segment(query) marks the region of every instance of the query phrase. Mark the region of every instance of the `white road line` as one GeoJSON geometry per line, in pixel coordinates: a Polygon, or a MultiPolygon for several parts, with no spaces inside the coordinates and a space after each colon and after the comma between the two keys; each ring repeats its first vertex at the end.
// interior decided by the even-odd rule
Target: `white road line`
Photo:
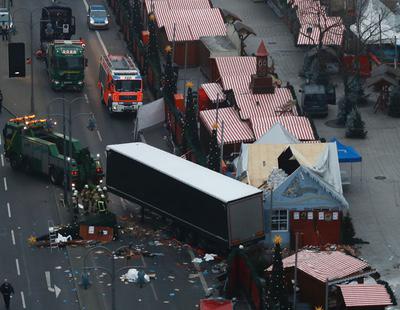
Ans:
{"type": "Polygon", "coordinates": [[[26,309],[26,305],[25,300],[24,293],[25,292],[21,291],[21,297],[23,309],[26,309]]]}
{"type": "MultiPolygon", "coordinates": [[[[204,277],[203,273],[202,273],[198,263],[193,263],[194,266],[198,273],[198,275],[204,291],[206,295],[210,293],[209,289],[204,277]]],[[[190,256],[192,261],[195,257],[193,252],[191,248],[188,248],[188,252],[190,256]]]]}
{"type": "Polygon", "coordinates": [[[13,229],[11,231],[11,236],[13,245],[17,244],[15,242],[15,237],[13,229]]]}
{"type": "Polygon", "coordinates": [[[16,258],[16,265],[17,271],[17,275],[20,276],[20,270],[18,258],[16,258]]]}
{"type": "Polygon", "coordinates": [[[83,2],[86,10],[87,12],[89,7],[87,1],[85,0],[83,0],[83,2]]]}
{"type": "Polygon", "coordinates": [[[4,166],[4,158],[3,154],[0,155],[1,159],[1,164],[3,168],[4,166]]]}
{"type": "Polygon", "coordinates": [[[11,212],[10,203],[7,202],[8,217],[11,218],[11,212]]]}
{"type": "Polygon", "coordinates": [[[0,146],[2,143],[2,139],[0,135],[0,146]]]}
{"type": "Polygon", "coordinates": [[[89,103],[89,99],[87,94],[85,92],[84,96],[86,103],[89,103]]]}
{"type": "MultiPolygon", "coordinates": [[[[156,301],[160,300],[159,299],[154,287],[153,283],[151,282],[150,281],[150,286],[152,289],[153,294],[156,301]]],[[[141,258],[143,265],[144,268],[147,268],[146,262],[145,261],[143,255],[141,255],[141,258]]]]}
{"type": "Polygon", "coordinates": [[[6,177],[3,177],[4,184],[4,188],[6,192],[8,190],[6,177]]]}
{"type": "Polygon", "coordinates": [[[106,56],[107,55],[109,54],[107,49],[101,37],[99,32],[96,30],[95,32],[98,39],[103,50],[106,56]]]}
{"type": "Polygon", "coordinates": [[[102,137],[99,130],[97,130],[97,134],[100,141],[101,143],[102,141],[102,137]]]}
{"type": "Polygon", "coordinates": [[[107,153],[108,152],[104,151],[105,156],[107,159],[107,153]]]}

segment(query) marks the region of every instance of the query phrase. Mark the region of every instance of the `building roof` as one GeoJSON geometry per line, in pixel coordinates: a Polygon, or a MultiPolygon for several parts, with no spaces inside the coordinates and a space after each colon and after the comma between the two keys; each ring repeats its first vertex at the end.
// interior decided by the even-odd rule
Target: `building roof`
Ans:
{"type": "Polygon", "coordinates": [[[216,102],[225,100],[225,95],[223,92],[223,90],[220,84],[216,83],[203,83],[205,84],[201,84],[201,87],[205,92],[207,96],[212,103],[216,103],[216,102]]]}
{"type": "Polygon", "coordinates": [[[204,36],[206,37],[201,37],[200,40],[210,53],[210,58],[221,56],[237,56],[239,55],[239,51],[230,39],[226,36],[204,36]]]}
{"type": "Polygon", "coordinates": [[[302,116],[298,116],[288,115],[286,116],[257,117],[252,117],[250,120],[256,139],[258,139],[270,130],[275,124],[279,123],[293,136],[298,140],[307,141],[315,141],[314,133],[309,118],[302,116]]]}
{"type": "Polygon", "coordinates": [[[249,76],[256,73],[256,57],[250,56],[239,56],[237,57],[219,57],[215,58],[216,63],[219,73],[221,77],[232,76],[236,77],[241,76],[249,76]]]}
{"type": "Polygon", "coordinates": [[[187,1],[179,0],[145,0],[145,4],[148,12],[151,12],[151,5],[153,4],[157,24],[159,28],[164,27],[169,41],[194,41],[206,36],[226,36],[226,27],[222,16],[218,8],[212,8],[208,0],[191,0],[187,1]]]}
{"type": "Polygon", "coordinates": [[[384,306],[393,305],[389,294],[384,286],[380,284],[356,284],[354,285],[339,285],[346,307],[353,307],[376,306],[384,306]]]}
{"type": "Polygon", "coordinates": [[[323,37],[323,45],[341,45],[343,41],[343,34],[345,29],[341,17],[331,16],[327,15],[325,6],[321,5],[319,1],[311,0],[292,0],[292,7],[297,6],[297,16],[300,24],[300,28],[297,43],[299,45],[318,45],[320,38],[320,30],[324,31],[328,29],[323,37]],[[308,30],[312,30],[309,34],[308,30]]]}
{"type": "MultiPolygon", "coordinates": [[[[339,251],[323,251],[319,252],[307,250],[298,251],[298,261],[297,266],[299,270],[324,283],[328,280],[335,280],[356,274],[369,267],[369,264],[359,259],[343,253],[339,251]]],[[[284,268],[294,267],[295,263],[295,254],[282,260],[284,268]]],[[[273,268],[269,267],[269,271],[273,268]]]]}
{"type": "Polygon", "coordinates": [[[221,174],[182,158],[146,144],[137,142],[138,143],[130,143],[110,145],[106,147],[107,151],[111,150],[133,159],[162,173],[170,177],[190,186],[215,198],[226,203],[245,197],[254,195],[262,192],[258,189],[221,174]]]}
{"type": "MultiPolygon", "coordinates": [[[[218,142],[221,143],[222,127],[222,121],[224,121],[224,127],[223,144],[234,144],[243,142],[248,143],[254,142],[255,140],[253,132],[247,122],[240,119],[239,115],[236,110],[232,107],[218,109],[218,130],[217,132],[218,142]]],[[[211,110],[204,110],[200,112],[200,119],[208,131],[210,133],[211,133],[216,120],[216,116],[217,110],[213,109],[211,110]]]]}
{"type": "Polygon", "coordinates": [[[292,134],[278,121],[263,135],[258,138],[255,143],[260,144],[293,144],[300,143],[300,141],[292,134]]]}
{"type": "Polygon", "coordinates": [[[263,40],[261,40],[261,41],[258,48],[256,52],[256,56],[264,57],[269,55],[269,54],[266,48],[263,40]]]}

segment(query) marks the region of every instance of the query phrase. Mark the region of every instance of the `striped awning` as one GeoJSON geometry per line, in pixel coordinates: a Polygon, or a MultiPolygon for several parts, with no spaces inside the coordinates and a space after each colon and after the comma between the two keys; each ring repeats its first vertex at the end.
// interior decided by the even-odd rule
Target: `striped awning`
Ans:
{"type": "Polygon", "coordinates": [[[159,28],[164,27],[169,41],[191,41],[199,40],[203,36],[226,36],[226,27],[222,16],[218,8],[198,8],[200,7],[186,9],[182,8],[178,9],[173,9],[167,1],[158,1],[154,3],[154,8],[157,24],[159,28]]]}
{"type": "MultiPolygon", "coordinates": [[[[298,269],[320,281],[326,283],[328,279],[331,280],[340,279],[361,272],[369,266],[366,262],[338,251],[322,251],[320,252],[307,250],[298,251],[298,269]]],[[[295,254],[284,259],[283,260],[283,267],[285,268],[294,267],[295,263],[295,254]]],[[[267,270],[271,270],[270,266],[267,270]]]]}
{"type": "Polygon", "coordinates": [[[222,92],[223,90],[220,84],[216,83],[203,83],[205,84],[201,84],[201,87],[205,92],[207,96],[212,103],[216,103],[219,99],[221,101],[225,100],[225,94],[222,92]]]}
{"type": "Polygon", "coordinates": [[[285,129],[299,140],[303,141],[306,140],[314,141],[315,139],[314,133],[309,118],[302,116],[295,116],[279,116],[273,117],[251,118],[250,120],[256,139],[258,139],[270,130],[276,123],[280,123],[285,129]]]}
{"type": "Polygon", "coordinates": [[[345,28],[342,20],[340,17],[328,16],[326,11],[326,7],[317,0],[294,0],[292,3],[292,7],[297,6],[297,16],[300,23],[300,28],[297,43],[299,45],[318,45],[319,43],[321,31],[326,31],[323,37],[323,45],[341,45],[343,41],[343,36],[345,28]],[[309,34],[308,30],[312,30],[309,34]]]}
{"type": "MultiPolygon", "coordinates": [[[[240,93],[235,90],[235,96],[236,102],[239,108],[240,114],[242,119],[246,119],[264,117],[271,117],[278,116],[283,107],[288,101],[293,100],[292,94],[289,89],[285,88],[275,88],[275,92],[272,94],[264,94],[240,93]]],[[[290,113],[285,113],[285,115],[298,115],[295,105],[290,113]]]]}
{"type": "MultiPolygon", "coordinates": [[[[218,127],[217,136],[219,144],[222,140],[221,138],[222,130],[221,132],[222,121],[224,121],[223,139],[224,144],[251,143],[255,141],[253,133],[250,127],[246,121],[241,120],[235,108],[231,107],[218,109],[218,127]]],[[[211,110],[204,110],[200,112],[200,120],[210,134],[216,121],[216,117],[217,109],[211,110]]]]}
{"type": "Polygon", "coordinates": [[[157,9],[161,7],[165,8],[169,10],[183,10],[200,9],[204,9],[211,8],[209,0],[145,0],[145,4],[148,14],[151,10],[151,5],[155,6],[155,11],[157,11],[157,9]]]}
{"type": "Polygon", "coordinates": [[[249,76],[256,73],[256,57],[250,56],[233,56],[229,57],[216,57],[215,59],[218,70],[221,77],[234,76],[234,77],[243,76],[249,76]]]}
{"type": "Polygon", "coordinates": [[[342,293],[343,299],[346,307],[365,307],[380,306],[384,306],[393,305],[389,294],[384,286],[379,284],[357,284],[353,285],[338,285],[342,293]]]}

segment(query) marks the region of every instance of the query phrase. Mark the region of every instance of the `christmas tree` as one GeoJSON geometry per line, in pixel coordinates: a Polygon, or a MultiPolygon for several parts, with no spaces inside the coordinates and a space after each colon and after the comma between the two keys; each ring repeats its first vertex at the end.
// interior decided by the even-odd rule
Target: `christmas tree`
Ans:
{"type": "Polygon", "coordinates": [[[152,13],[150,13],[149,16],[148,28],[149,32],[149,40],[148,53],[148,57],[153,60],[155,60],[159,59],[159,52],[157,36],[155,15],[152,13]]]}
{"type": "Polygon", "coordinates": [[[219,172],[220,172],[220,166],[221,160],[220,162],[221,151],[218,143],[217,136],[217,130],[218,126],[219,125],[215,124],[213,129],[212,132],[210,143],[208,159],[208,167],[212,170],[219,172]]]}
{"type": "Polygon", "coordinates": [[[354,244],[355,231],[354,228],[350,214],[347,212],[343,217],[341,224],[341,240],[343,244],[346,244],[350,245],[354,244]]]}
{"type": "Polygon", "coordinates": [[[191,140],[187,143],[193,147],[197,147],[200,145],[199,140],[198,134],[197,111],[197,105],[194,99],[193,93],[192,89],[193,85],[191,82],[187,82],[186,85],[187,89],[186,106],[184,122],[184,131],[183,133],[187,140],[191,140]]]}
{"type": "Polygon", "coordinates": [[[135,36],[140,39],[140,36],[143,29],[143,25],[141,17],[141,1],[139,0],[134,0],[133,4],[132,13],[132,27],[133,25],[134,36],[135,36]]]}
{"type": "Polygon", "coordinates": [[[282,239],[278,234],[274,239],[274,245],[275,243],[273,258],[273,262],[269,285],[267,289],[266,310],[286,310],[290,309],[288,301],[288,297],[286,291],[284,283],[284,275],[282,259],[281,246],[280,246],[282,239]]]}
{"type": "Polygon", "coordinates": [[[177,75],[174,70],[172,64],[172,49],[169,45],[165,48],[166,56],[166,64],[164,67],[164,73],[162,78],[163,92],[164,98],[169,98],[167,99],[173,100],[173,95],[176,93],[177,89],[177,75]]]}
{"type": "Polygon", "coordinates": [[[367,133],[365,130],[365,123],[361,120],[361,115],[356,107],[355,105],[350,113],[347,118],[346,125],[346,137],[351,138],[365,138],[367,133]]]}
{"type": "Polygon", "coordinates": [[[400,87],[398,86],[396,86],[390,94],[390,99],[389,104],[388,115],[394,117],[400,117],[400,87]]]}

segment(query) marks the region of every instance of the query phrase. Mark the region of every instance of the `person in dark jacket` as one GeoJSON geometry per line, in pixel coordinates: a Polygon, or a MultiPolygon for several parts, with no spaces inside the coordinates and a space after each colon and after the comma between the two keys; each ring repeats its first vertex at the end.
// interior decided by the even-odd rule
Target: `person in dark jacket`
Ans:
{"type": "Polygon", "coordinates": [[[6,308],[6,309],[10,309],[10,303],[11,295],[14,294],[14,290],[12,286],[8,281],[9,280],[5,279],[3,284],[0,287],[0,291],[3,296],[4,301],[6,308]]]}

